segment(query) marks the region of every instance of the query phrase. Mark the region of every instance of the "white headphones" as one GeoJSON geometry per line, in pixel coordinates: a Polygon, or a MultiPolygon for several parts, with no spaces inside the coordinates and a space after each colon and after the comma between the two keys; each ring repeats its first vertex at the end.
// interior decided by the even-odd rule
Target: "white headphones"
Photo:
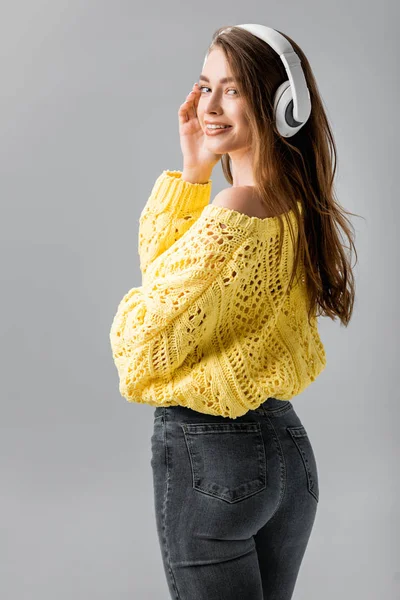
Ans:
{"type": "MultiPolygon", "coordinates": [[[[277,129],[280,134],[285,137],[290,137],[296,134],[307,121],[311,113],[311,106],[310,95],[302,68],[300,59],[294,51],[292,46],[287,39],[274,29],[263,25],[255,24],[243,24],[235,26],[246,30],[267,43],[277,52],[285,67],[288,77],[278,88],[274,96],[274,117],[277,129]]],[[[222,31],[231,31],[231,26],[222,31]]],[[[205,65],[207,59],[206,55],[203,65],[205,65]]]]}

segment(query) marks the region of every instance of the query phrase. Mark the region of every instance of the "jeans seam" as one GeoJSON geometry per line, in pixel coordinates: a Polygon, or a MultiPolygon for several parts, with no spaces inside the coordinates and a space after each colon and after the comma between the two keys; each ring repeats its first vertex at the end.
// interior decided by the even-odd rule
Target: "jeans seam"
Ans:
{"type": "Polygon", "coordinates": [[[270,418],[267,417],[267,423],[268,427],[272,428],[277,450],[280,460],[280,479],[281,487],[280,496],[276,507],[274,511],[271,515],[268,522],[270,523],[275,515],[276,515],[283,502],[287,486],[287,474],[286,463],[281,443],[272,422],[270,418]]]}
{"type": "MultiPolygon", "coordinates": [[[[168,497],[170,478],[170,473],[168,457],[167,434],[167,418],[164,421],[164,447],[165,451],[166,471],[166,476],[165,493],[163,505],[162,516],[162,525],[164,534],[163,537],[165,555],[171,582],[176,595],[176,600],[180,600],[180,595],[178,591],[174,575],[172,569],[170,558],[170,553],[168,543],[168,539],[166,534],[167,526],[167,511],[168,497]]],[[[165,409],[164,414],[165,416],[165,409]]]]}
{"type": "Polygon", "coordinates": [[[263,406],[264,415],[268,417],[269,416],[279,416],[286,413],[288,411],[292,408],[292,404],[290,402],[290,405],[286,405],[281,408],[273,409],[268,409],[263,406]]]}

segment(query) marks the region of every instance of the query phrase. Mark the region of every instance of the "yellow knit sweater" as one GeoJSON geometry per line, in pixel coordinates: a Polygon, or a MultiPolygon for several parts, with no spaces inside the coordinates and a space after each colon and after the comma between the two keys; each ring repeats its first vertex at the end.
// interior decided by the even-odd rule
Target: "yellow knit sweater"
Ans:
{"type": "MultiPolygon", "coordinates": [[[[150,196],[139,218],[139,251],[142,285],[130,289],[121,300],[111,326],[110,339],[114,360],[119,376],[119,392],[127,401],[165,407],[179,405],[207,414],[236,418],[256,408],[269,397],[288,400],[302,392],[326,367],[326,357],[324,347],[319,337],[316,318],[308,325],[306,289],[303,277],[286,293],[294,257],[288,226],[284,218],[284,237],[281,263],[278,256],[279,240],[279,222],[277,217],[262,219],[209,203],[212,183],[190,183],[180,178],[183,172],[164,170],[155,182],[150,196]]],[[[297,223],[292,210],[289,214],[297,234],[297,223]]]]}

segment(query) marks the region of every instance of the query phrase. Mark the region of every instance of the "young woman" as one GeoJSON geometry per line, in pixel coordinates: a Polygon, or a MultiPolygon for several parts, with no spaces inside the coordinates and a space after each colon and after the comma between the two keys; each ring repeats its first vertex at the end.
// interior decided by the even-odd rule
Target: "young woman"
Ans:
{"type": "Polygon", "coordinates": [[[326,366],[325,350],[318,333],[317,316],[321,313],[348,325],[354,302],[354,279],[336,229],[340,226],[353,244],[345,218],[334,198],[331,150],[336,148],[309,63],[298,45],[288,37],[258,25],[229,27],[215,32],[198,82],[178,110],[183,171],[162,171],[140,216],[139,251],[143,285],[132,289],[122,298],[109,335],[120,380],[120,392],[128,401],[155,405],[151,464],[153,472],[155,514],[163,562],[171,598],[185,600],[290,600],[316,515],[319,493],[317,465],[310,439],[290,400],[312,384],[326,366]],[[220,161],[229,185],[210,202],[212,168],[220,161]],[[293,89],[287,78],[285,67],[289,68],[293,89]]]}

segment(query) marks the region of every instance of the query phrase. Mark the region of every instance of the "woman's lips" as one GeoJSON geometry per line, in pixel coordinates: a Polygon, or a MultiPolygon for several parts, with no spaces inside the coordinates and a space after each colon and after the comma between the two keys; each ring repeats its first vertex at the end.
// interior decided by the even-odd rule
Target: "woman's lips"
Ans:
{"type": "Polygon", "coordinates": [[[231,129],[232,127],[230,126],[226,128],[211,129],[207,129],[209,128],[205,127],[205,131],[206,135],[210,136],[214,136],[220,134],[225,133],[231,129]]]}

